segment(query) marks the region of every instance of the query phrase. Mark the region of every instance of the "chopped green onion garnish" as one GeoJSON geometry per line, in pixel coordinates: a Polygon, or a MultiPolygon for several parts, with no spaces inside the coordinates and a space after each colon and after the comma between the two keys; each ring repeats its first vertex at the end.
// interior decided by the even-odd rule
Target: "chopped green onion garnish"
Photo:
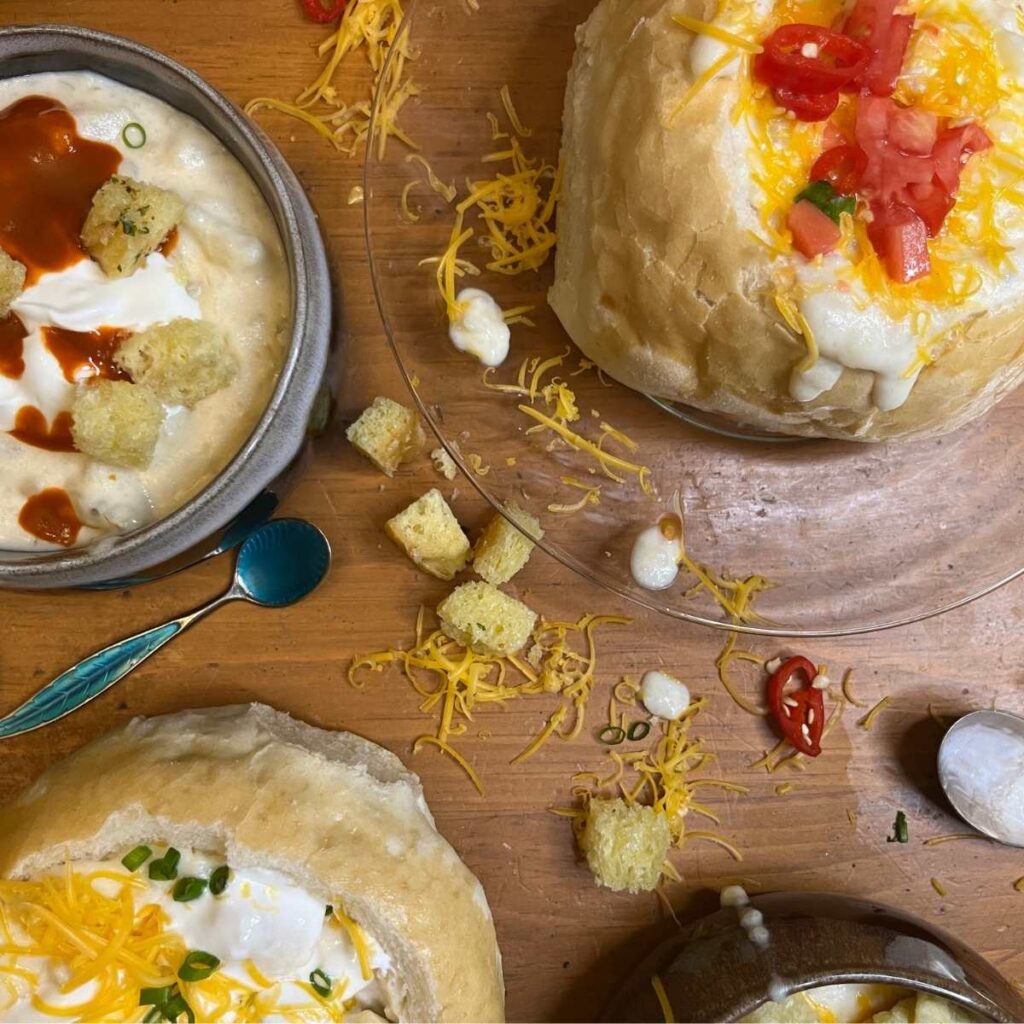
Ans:
{"type": "Polygon", "coordinates": [[[181,877],[175,884],[172,895],[174,900],[178,902],[188,902],[196,899],[203,895],[207,887],[207,880],[195,877],[181,877]]]}
{"type": "Polygon", "coordinates": [[[856,198],[852,196],[839,195],[828,181],[814,181],[796,197],[796,202],[809,201],[838,224],[843,213],[853,214],[856,209],[856,198]]]}
{"type": "Polygon", "coordinates": [[[901,810],[897,812],[893,827],[893,835],[887,838],[887,842],[894,842],[904,844],[909,843],[909,829],[906,814],[901,810]]]}
{"type": "Polygon", "coordinates": [[[178,977],[182,980],[190,982],[202,981],[211,976],[220,965],[220,960],[211,954],[200,950],[195,950],[187,953],[187,954],[178,970],[178,977]]]}
{"type": "Polygon", "coordinates": [[[163,1009],[163,1005],[159,1006],[152,1006],[143,1019],[143,1024],[154,1024],[165,1020],[163,1009]]]}
{"type": "Polygon", "coordinates": [[[325,909],[325,917],[329,917],[334,914],[334,910],[333,905],[328,904],[325,909]]]}
{"type": "Polygon", "coordinates": [[[638,741],[647,737],[651,730],[650,722],[644,721],[636,721],[631,724],[626,734],[627,738],[631,741],[638,741]]]}
{"type": "Polygon", "coordinates": [[[230,875],[229,869],[226,865],[222,865],[214,870],[210,876],[209,887],[210,893],[215,896],[223,893],[227,886],[230,875]]]}
{"type": "Polygon", "coordinates": [[[164,856],[150,862],[148,869],[149,877],[154,880],[163,881],[169,881],[177,878],[177,868],[180,861],[180,852],[172,847],[165,852],[164,856]]]}
{"type": "Polygon", "coordinates": [[[599,741],[607,745],[617,745],[622,743],[626,737],[626,732],[620,727],[609,723],[598,732],[598,737],[599,741]]]}
{"type": "Polygon", "coordinates": [[[195,1024],[196,1020],[195,1014],[183,996],[179,994],[169,1000],[162,1009],[166,1021],[177,1022],[182,1015],[184,1015],[189,1024],[195,1024]]]}
{"type": "Polygon", "coordinates": [[[126,125],[122,132],[122,138],[126,146],[131,149],[138,149],[143,147],[147,140],[147,135],[143,126],[135,121],[126,125]]]}
{"type": "Polygon", "coordinates": [[[148,846],[140,845],[133,849],[123,857],[121,862],[126,869],[133,872],[143,865],[152,855],[152,851],[148,846]]]}
{"type": "Polygon", "coordinates": [[[310,984],[319,995],[324,998],[329,998],[332,990],[332,980],[322,969],[318,968],[309,975],[310,984]]]}
{"type": "Polygon", "coordinates": [[[141,988],[139,998],[139,1005],[143,1006],[147,1005],[161,1007],[172,997],[173,986],[167,986],[158,988],[141,988]]]}

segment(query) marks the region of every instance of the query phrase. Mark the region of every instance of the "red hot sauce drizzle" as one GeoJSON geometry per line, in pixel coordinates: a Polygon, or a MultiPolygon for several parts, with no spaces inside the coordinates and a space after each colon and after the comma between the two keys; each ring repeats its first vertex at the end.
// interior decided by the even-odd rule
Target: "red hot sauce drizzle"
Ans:
{"type": "Polygon", "coordinates": [[[31,496],[25,503],[19,515],[18,522],[22,529],[38,539],[65,547],[70,547],[75,543],[82,526],[69,496],[62,488],[51,487],[31,496]]]}
{"type": "Polygon", "coordinates": [[[28,268],[26,285],[34,284],[44,273],[68,268],[85,257],[78,239],[95,193],[118,169],[122,156],[113,146],[79,137],[73,115],[57,100],[42,96],[28,96],[0,111],[0,246],[28,268]]]}
{"type": "Polygon", "coordinates": [[[94,378],[101,378],[109,380],[128,380],[128,375],[115,363],[114,356],[119,345],[132,333],[119,328],[104,326],[90,332],[79,332],[53,326],[47,326],[41,329],[45,345],[58,362],[66,381],[70,383],[78,383],[94,378]]]}
{"type": "Polygon", "coordinates": [[[16,416],[14,428],[9,431],[10,435],[22,443],[53,452],[76,452],[71,430],[72,424],[72,416],[70,412],[59,412],[51,426],[42,412],[34,406],[27,405],[21,407],[16,416]]]}
{"type": "Polygon", "coordinates": [[[20,378],[24,372],[23,345],[27,332],[22,322],[15,313],[11,312],[4,318],[0,320],[0,375],[16,380],[20,378]]]}

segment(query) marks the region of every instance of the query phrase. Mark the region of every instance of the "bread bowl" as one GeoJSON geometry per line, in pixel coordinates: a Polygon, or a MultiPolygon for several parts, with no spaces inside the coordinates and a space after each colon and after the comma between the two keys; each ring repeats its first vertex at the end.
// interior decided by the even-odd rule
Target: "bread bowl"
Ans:
{"type": "MultiPolygon", "coordinates": [[[[766,431],[867,441],[937,435],[969,422],[1018,385],[1023,371],[1024,279],[1016,261],[1024,234],[1016,191],[1024,134],[1017,119],[1024,109],[1022,28],[1010,4],[997,0],[973,5],[913,0],[894,19],[916,18],[897,84],[883,102],[937,119],[934,153],[944,132],[980,125],[994,145],[963,162],[954,209],[929,242],[931,272],[908,284],[892,280],[883,253],[868,241],[876,208],[859,185],[855,211],[841,219],[842,239],[831,254],[808,259],[796,251],[788,218],[822,157],[838,144],[860,146],[859,111],[880,100],[856,82],[844,87],[837,111],[821,121],[806,123],[782,107],[756,67],[780,27],[802,22],[839,31],[848,21],[851,4],[824,0],[807,3],[695,0],[602,0],[580,30],[566,94],[563,133],[564,186],[559,210],[557,264],[549,301],[576,344],[606,371],[629,387],[715,413],[766,431]],[[970,64],[973,76],[956,78],[957,66],[970,64]]],[[[895,153],[891,132],[883,144],[895,153]]]]}
{"type": "MultiPolygon", "coordinates": [[[[120,891],[138,893],[134,937],[152,899],[168,917],[152,970],[128,972],[115,963],[104,968],[113,998],[138,1000],[143,989],[175,986],[201,1018],[212,1019],[217,997],[183,978],[182,944],[223,961],[215,972],[234,1007],[234,978],[250,960],[269,982],[308,988],[316,972],[306,954],[326,957],[327,930],[335,953],[346,936],[335,924],[355,923],[368,947],[374,982],[355,993],[357,1006],[339,989],[341,974],[325,973],[339,1010],[377,1013],[368,1020],[494,1021],[503,1019],[502,973],[493,924],[483,889],[435,828],[417,777],[385,750],[355,735],[318,730],[261,705],[212,708],[132,721],[59,762],[0,814],[0,908],[9,925],[36,893],[20,883],[53,879],[58,896],[75,873],[79,887],[97,870],[120,891]],[[182,852],[180,885],[187,869],[200,874],[198,899],[168,898],[165,847],[182,852]],[[214,874],[206,868],[219,863],[231,873],[224,895],[212,895],[214,874]],[[232,896],[256,906],[240,911],[220,902],[232,896]],[[145,878],[156,863],[161,882],[145,878]],[[254,927],[235,925],[246,915],[254,927]],[[181,918],[192,907],[201,916],[181,918]]],[[[82,964],[21,959],[20,966],[38,974],[35,981],[4,973],[17,986],[6,1010],[0,981],[0,1020],[16,1019],[32,1005],[33,993],[57,991],[82,964]]],[[[270,988],[242,974],[241,982],[263,999],[270,988]]],[[[308,1019],[334,1019],[311,997],[308,1019]]],[[[55,897],[50,915],[65,905],[55,897]]],[[[87,1015],[95,1019],[101,1007],[91,1006],[87,1015]]]]}

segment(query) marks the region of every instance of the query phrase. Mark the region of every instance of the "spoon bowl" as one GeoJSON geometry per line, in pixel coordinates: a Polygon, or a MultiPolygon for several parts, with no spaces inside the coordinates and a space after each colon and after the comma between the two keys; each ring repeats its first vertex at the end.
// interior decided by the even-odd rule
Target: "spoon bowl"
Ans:
{"type": "Polygon", "coordinates": [[[1005,845],[1024,847],[1024,717],[1009,712],[989,709],[973,712],[962,717],[948,730],[939,749],[938,768],[940,785],[957,814],[972,828],[1005,845]]]}
{"type": "Polygon", "coordinates": [[[296,519],[277,519],[266,524],[250,535],[240,549],[236,566],[234,590],[249,601],[265,607],[282,607],[295,603],[313,590],[324,578],[330,565],[331,553],[328,541],[320,530],[308,522],[296,519]]]}

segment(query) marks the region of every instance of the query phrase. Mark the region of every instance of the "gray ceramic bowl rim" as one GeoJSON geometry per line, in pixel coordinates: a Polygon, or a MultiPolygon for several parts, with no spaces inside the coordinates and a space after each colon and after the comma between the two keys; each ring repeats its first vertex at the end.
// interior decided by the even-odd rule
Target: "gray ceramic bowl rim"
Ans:
{"type": "Polygon", "coordinates": [[[195,107],[184,111],[208,128],[242,163],[260,189],[273,214],[290,263],[292,298],[292,331],[290,347],[273,394],[252,434],[221,473],[197,494],[170,515],[136,531],[65,552],[27,553],[0,551],[0,587],[46,588],[76,586],[135,574],[183,553],[221,528],[288,467],[301,447],[326,368],[331,325],[331,288],[326,256],[314,213],[294,173],[270,141],[239,109],[192,71],[164,55],[128,39],[85,28],[59,25],[0,28],[0,78],[46,71],[90,70],[147,92],[182,110],[182,99],[195,107]]]}

